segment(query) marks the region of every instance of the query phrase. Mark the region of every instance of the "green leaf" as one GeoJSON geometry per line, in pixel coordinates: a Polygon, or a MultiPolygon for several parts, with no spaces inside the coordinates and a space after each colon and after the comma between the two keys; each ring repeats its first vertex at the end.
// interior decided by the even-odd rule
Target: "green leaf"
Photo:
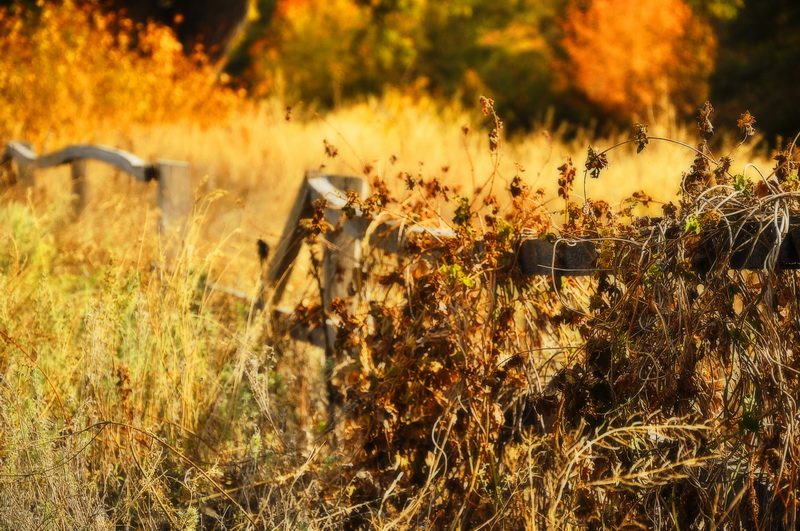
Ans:
{"type": "Polygon", "coordinates": [[[695,215],[691,215],[686,219],[685,226],[685,233],[692,233],[699,234],[702,229],[702,224],[699,218],[695,215]]]}

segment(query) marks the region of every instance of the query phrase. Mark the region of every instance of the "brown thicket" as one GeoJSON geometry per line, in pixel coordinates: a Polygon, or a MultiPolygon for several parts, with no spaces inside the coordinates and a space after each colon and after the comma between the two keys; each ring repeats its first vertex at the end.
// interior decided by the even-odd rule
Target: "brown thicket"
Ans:
{"type": "MultiPolygon", "coordinates": [[[[793,529],[797,524],[800,423],[795,398],[800,379],[800,313],[795,272],[780,270],[777,250],[762,258],[755,271],[731,270],[731,264],[743,264],[743,234],[789,238],[789,217],[798,211],[796,146],[778,154],[773,172],[756,180],[775,184],[763,195],[745,175],[731,175],[729,154],[717,159],[704,144],[712,132],[709,103],[699,116],[700,148],[682,145],[697,157],[685,174],[678,203],[665,205],[662,219],[633,217],[634,205],[652,200],[644,193],[636,194],[618,210],[588,198],[583,206],[571,200],[576,174],[565,163],[560,182],[566,204],[564,225],[559,229],[537,195],[515,179],[505,193],[487,182],[478,197],[465,198],[433,181],[405,176],[406,185],[416,193],[399,208],[412,223],[427,215],[442,220],[429,206],[437,199],[453,203],[453,217],[445,220],[458,234],[443,241],[424,237],[412,240],[395,263],[374,251],[361,266],[363,291],[356,289],[357,310],[340,299],[331,308],[339,325],[330,375],[340,409],[338,458],[349,463],[346,473],[335,478],[341,490],[336,502],[353,508],[344,521],[349,525],[460,528],[479,526],[619,528],[632,525],[661,529],[705,525],[793,529]],[[547,234],[566,245],[570,238],[588,238],[598,246],[600,274],[593,280],[562,277],[519,278],[513,263],[514,246],[528,234],[547,234]]],[[[612,152],[590,148],[584,178],[602,178],[612,152]]],[[[640,123],[629,141],[640,152],[663,139],[651,137],[640,123]]],[[[745,112],[739,122],[745,139],[751,135],[753,117],[745,112]]]]}

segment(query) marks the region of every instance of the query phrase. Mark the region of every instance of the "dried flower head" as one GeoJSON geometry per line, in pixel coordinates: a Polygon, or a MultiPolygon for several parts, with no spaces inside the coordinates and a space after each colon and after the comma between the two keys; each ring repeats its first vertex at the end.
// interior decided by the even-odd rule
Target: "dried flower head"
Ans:
{"type": "Polygon", "coordinates": [[[490,131],[489,136],[489,147],[491,152],[495,152],[499,146],[499,130],[495,127],[490,131]]]}
{"type": "Polygon", "coordinates": [[[714,128],[710,118],[711,113],[713,113],[714,109],[710,102],[706,101],[700,109],[698,117],[698,130],[702,138],[707,139],[713,134],[714,128]]]}
{"type": "Polygon", "coordinates": [[[490,98],[485,97],[481,96],[479,100],[483,114],[488,117],[490,114],[494,114],[494,101],[490,98]]]}
{"type": "Polygon", "coordinates": [[[649,140],[647,135],[648,131],[647,124],[637,123],[633,125],[634,133],[634,141],[637,146],[637,154],[644,150],[647,145],[649,144],[649,140]]]}
{"type": "Polygon", "coordinates": [[[742,114],[737,121],[738,128],[744,133],[745,138],[755,135],[755,130],[753,124],[757,122],[754,116],[750,114],[749,110],[742,114]]]}
{"type": "Polygon", "coordinates": [[[557,168],[560,174],[558,181],[559,188],[558,191],[558,195],[567,201],[571,192],[576,174],[576,170],[573,164],[571,157],[567,157],[567,161],[557,168]]]}
{"type": "Polygon", "coordinates": [[[590,146],[588,149],[588,153],[585,166],[591,177],[595,179],[599,177],[601,171],[608,166],[608,162],[606,154],[604,152],[600,152],[594,147],[590,146]]]}
{"type": "Polygon", "coordinates": [[[326,155],[331,158],[335,158],[338,154],[338,150],[335,146],[330,143],[325,139],[323,141],[326,155]]]}
{"type": "Polygon", "coordinates": [[[773,172],[779,182],[784,182],[790,179],[795,172],[796,174],[799,163],[795,160],[790,148],[777,153],[773,158],[776,162],[773,172]]]}

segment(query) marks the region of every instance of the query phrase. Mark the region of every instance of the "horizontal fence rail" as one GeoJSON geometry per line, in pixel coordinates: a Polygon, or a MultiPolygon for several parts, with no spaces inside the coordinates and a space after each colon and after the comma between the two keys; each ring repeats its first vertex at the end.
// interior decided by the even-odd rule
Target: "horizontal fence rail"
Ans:
{"type": "Polygon", "coordinates": [[[154,163],[149,163],[131,153],[115,148],[98,145],[74,145],[52,153],[38,156],[32,148],[24,143],[12,141],[8,143],[0,159],[3,164],[13,160],[17,166],[17,182],[24,187],[32,187],[35,183],[35,171],[67,164],[71,165],[73,193],[75,197],[73,205],[74,210],[77,214],[85,207],[88,195],[86,162],[90,160],[102,162],[112,166],[141,182],[158,181],[158,205],[162,212],[160,228],[164,230],[183,227],[193,205],[193,197],[188,163],[168,160],[159,160],[154,163]]]}
{"type": "MultiPolygon", "coordinates": [[[[278,316],[287,316],[294,312],[279,305],[294,264],[309,230],[302,221],[313,216],[315,200],[326,200],[325,216],[328,223],[337,228],[325,236],[328,244],[323,261],[323,290],[321,297],[323,309],[335,298],[350,299],[355,266],[360,262],[363,242],[389,253],[401,253],[409,237],[425,234],[432,239],[442,241],[457,235],[448,228],[412,225],[396,220],[376,222],[363,216],[359,207],[348,202],[348,192],[364,200],[369,192],[366,180],[357,176],[325,175],[318,171],[307,171],[296,197],[277,247],[262,270],[262,290],[253,302],[261,308],[268,304],[278,316]],[[265,300],[265,287],[272,287],[270,301],[265,300]],[[351,216],[341,222],[346,208],[351,216]]],[[[183,227],[193,205],[193,198],[188,163],[166,160],[150,163],[126,151],[99,145],[74,145],[49,154],[37,155],[31,147],[21,142],[9,142],[0,156],[0,162],[13,161],[17,167],[17,181],[22,187],[34,186],[36,170],[71,164],[76,213],[82,209],[87,200],[86,161],[93,160],[109,164],[140,182],[158,181],[158,204],[162,212],[160,229],[183,227]]],[[[774,219],[728,220],[729,224],[717,231],[709,230],[691,258],[693,268],[701,274],[710,270],[721,260],[727,260],[730,269],[800,269],[800,217],[791,216],[780,231],[774,219]]],[[[521,274],[557,277],[594,275],[607,270],[598,267],[600,240],[585,238],[560,239],[544,236],[521,239],[516,247],[514,263],[521,274]]],[[[323,334],[297,323],[289,330],[293,337],[324,346],[333,334],[323,334]]],[[[685,235],[673,226],[667,237],[677,240],[685,235]]]]}
{"type": "MultiPolygon", "coordinates": [[[[273,287],[271,303],[277,316],[292,316],[292,309],[278,306],[291,270],[308,230],[301,221],[312,216],[314,202],[319,199],[326,199],[326,221],[338,229],[325,236],[328,243],[323,262],[324,279],[321,300],[324,309],[336,296],[349,300],[348,286],[352,280],[353,269],[361,259],[361,244],[366,238],[371,247],[392,253],[402,252],[406,240],[413,235],[427,234],[434,239],[442,240],[456,236],[455,231],[445,228],[410,225],[394,220],[374,224],[372,220],[364,218],[358,208],[348,204],[348,192],[354,192],[363,199],[368,193],[367,183],[362,177],[324,175],[317,171],[307,171],[284,229],[280,244],[273,254],[265,276],[265,284],[273,287]],[[351,216],[340,223],[345,208],[351,209],[351,216]]],[[[694,269],[701,274],[708,272],[721,260],[727,260],[729,269],[800,269],[800,217],[790,217],[784,234],[779,233],[774,219],[729,220],[728,226],[710,227],[690,257],[694,269]]],[[[543,236],[523,239],[517,245],[514,263],[521,274],[557,277],[585,276],[614,271],[598,267],[600,239],[579,238],[561,239],[543,236]]],[[[295,323],[288,331],[292,337],[324,348],[333,336],[332,323],[327,321],[328,334],[324,334],[301,323],[295,323]]],[[[667,233],[668,239],[676,241],[685,236],[685,232],[673,226],[667,233]]],[[[656,226],[663,220],[651,219],[656,226]]]]}

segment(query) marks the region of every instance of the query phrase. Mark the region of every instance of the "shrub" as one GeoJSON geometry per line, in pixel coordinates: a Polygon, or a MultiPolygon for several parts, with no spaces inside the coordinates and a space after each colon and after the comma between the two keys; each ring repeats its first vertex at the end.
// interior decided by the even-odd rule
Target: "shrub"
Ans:
{"type": "MultiPolygon", "coordinates": [[[[332,400],[341,407],[339,455],[353,466],[338,480],[350,525],[459,528],[498,523],[514,527],[683,527],[718,521],[738,527],[794,527],[796,500],[800,487],[793,473],[800,430],[793,397],[798,383],[798,305],[792,272],[780,271],[773,252],[757,271],[730,270],[729,263],[742,262],[739,234],[777,231],[787,237],[789,213],[797,211],[798,166],[793,145],[776,156],[776,167],[756,193],[735,184],[738,178],[730,173],[730,154],[716,159],[707,147],[712,107],[707,103],[699,113],[700,141],[692,167],[685,172],[678,205],[666,204],[662,220],[632,217],[632,206],[651,199],[639,192],[615,212],[605,203],[588,199],[582,208],[574,204],[570,192],[576,177],[567,163],[561,169],[567,222],[559,229],[539,196],[513,179],[506,202],[496,198],[493,175],[476,198],[466,200],[434,179],[404,177],[415,194],[397,206],[410,223],[429,217],[451,226],[456,236],[439,240],[425,235],[412,239],[395,263],[373,254],[360,266],[367,288],[355,301],[334,300],[330,311],[340,324],[331,366],[332,400]],[[518,240],[528,231],[557,238],[589,238],[598,245],[600,274],[596,280],[562,277],[524,279],[516,277],[512,258],[518,240]],[[430,207],[436,199],[454,203],[452,223],[430,207]]],[[[601,178],[611,151],[590,148],[584,178],[601,178]]],[[[640,151],[658,140],[639,124],[629,142],[640,151]]],[[[752,135],[753,117],[746,112],[739,121],[745,139],[752,135]]],[[[494,116],[488,99],[484,111],[494,116]]]]}

